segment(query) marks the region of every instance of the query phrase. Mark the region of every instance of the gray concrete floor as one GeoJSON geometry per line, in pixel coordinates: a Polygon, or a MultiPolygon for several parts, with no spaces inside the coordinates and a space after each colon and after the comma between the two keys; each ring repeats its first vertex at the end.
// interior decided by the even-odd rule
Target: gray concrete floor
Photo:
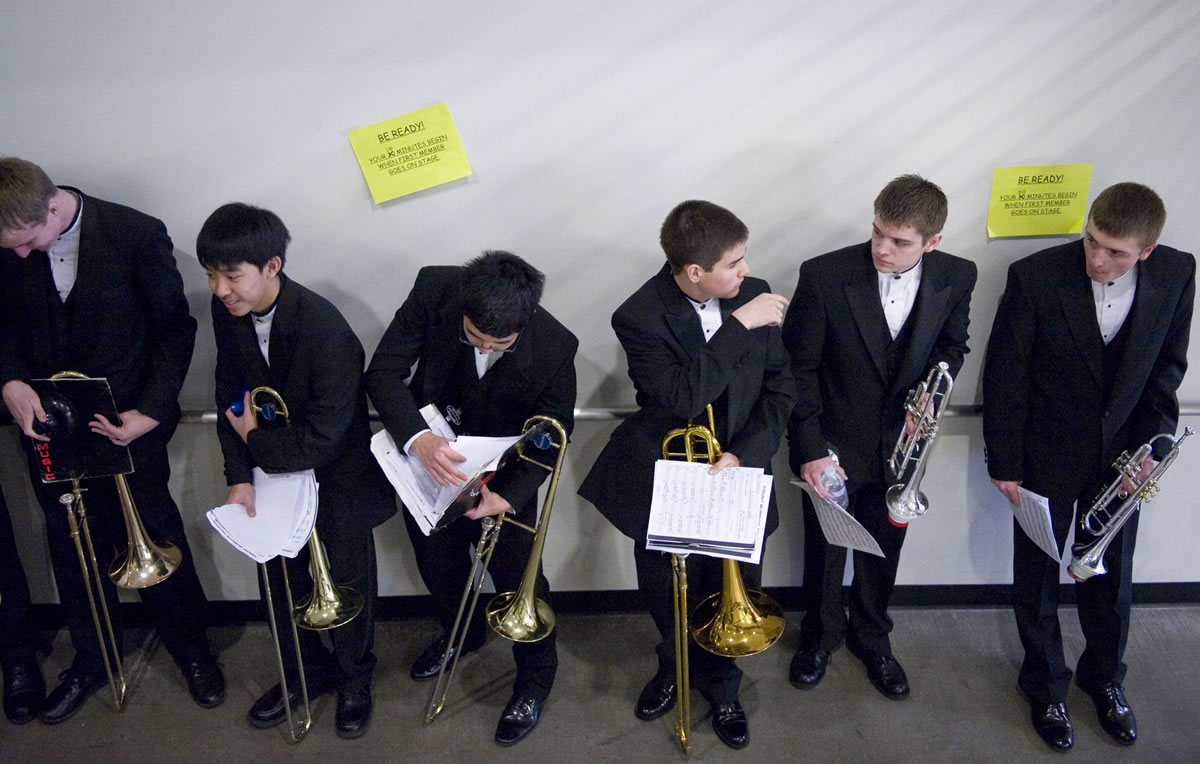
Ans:
{"type": "MultiPolygon", "coordinates": [[[[421,725],[430,685],[411,682],[407,667],[436,632],[434,621],[427,619],[379,623],[376,636],[375,713],[370,731],[360,739],[345,742],[334,735],[334,696],[316,702],[312,732],[298,745],[288,744],[281,729],[253,730],[244,715],[254,699],[277,679],[264,625],[213,629],[212,635],[229,683],[226,703],[213,711],[195,707],[169,655],[146,632],[131,632],[127,666],[132,686],[124,711],[115,714],[107,688],[93,697],[76,717],[57,727],[0,723],[0,755],[6,761],[272,761],[286,759],[329,761],[396,760],[446,762],[684,761],[672,736],[673,715],[646,724],[633,715],[634,700],[654,668],[652,625],[647,615],[566,615],[559,619],[560,674],[538,729],[518,746],[502,750],[491,741],[495,723],[509,695],[514,672],[507,642],[495,637],[459,665],[446,711],[431,727],[421,725]]],[[[711,730],[706,702],[693,694],[693,761],[798,760],[821,762],[1029,761],[1058,759],[1035,735],[1015,681],[1021,653],[1010,610],[895,609],[894,647],[909,676],[914,692],[906,702],[889,701],[872,689],[860,663],[843,649],[835,653],[826,678],[817,689],[802,693],[789,685],[786,672],[797,641],[795,623],[776,647],[741,662],[745,673],[741,698],[751,721],[751,746],[740,753],[723,747],[711,730]]],[[[1126,750],[1108,739],[1100,728],[1090,699],[1073,686],[1067,701],[1076,727],[1075,759],[1089,762],[1197,762],[1200,752],[1200,606],[1137,607],[1126,657],[1130,667],[1125,688],[1139,720],[1140,741],[1126,750]]],[[[1061,611],[1069,664],[1083,646],[1073,608],[1061,611]]],[[[71,650],[62,632],[43,670],[50,681],[69,662],[71,650]]]]}

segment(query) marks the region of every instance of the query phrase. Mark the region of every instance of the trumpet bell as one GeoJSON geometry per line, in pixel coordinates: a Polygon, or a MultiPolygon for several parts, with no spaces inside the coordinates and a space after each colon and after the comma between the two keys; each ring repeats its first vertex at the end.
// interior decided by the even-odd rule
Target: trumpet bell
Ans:
{"type": "Polygon", "coordinates": [[[514,642],[534,642],[544,639],[554,630],[556,623],[556,616],[548,604],[540,598],[519,596],[521,591],[500,593],[490,600],[486,609],[486,619],[489,626],[499,635],[514,642]]]}
{"type": "Polygon", "coordinates": [[[887,507],[889,523],[897,527],[904,527],[912,520],[924,515],[928,509],[929,503],[925,495],[919,490],[906,490],[910,487],[902,482],[890,486],[885,495],[885,502],[887,507]]]}

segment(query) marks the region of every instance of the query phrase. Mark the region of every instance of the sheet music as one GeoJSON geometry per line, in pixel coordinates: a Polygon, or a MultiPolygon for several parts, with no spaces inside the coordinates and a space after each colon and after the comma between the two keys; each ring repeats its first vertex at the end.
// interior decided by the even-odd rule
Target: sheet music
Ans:
{"type": "Polygon", "coordinates": [[[1061,552],[1058,548],[1054,535],[1049,506],[1049,499],[1019,486],[1018,488],[1021,504],[1013,508],[1014,514],[1020,527],[1032,541],[1056,562],[1061,562],[1061,552]]]}
{"type": "Polygon", "coordinates": [[[429,535],[435,530],[443,514],[478,475],[495,470],[504,454],[523,436],[499,437],[456,436],[434,405],[430,404],[420,410],[433,432],[452,441],[454,450],[467,459],[456,467],[468,477],[461,486],[441,486],[417,458],[406,455],[386,430],[381,430],[372,437],[370,448],[385,475],[424,534],[429,535]]]}
{"type": "Polygon", "coordinates": [[[675,553],[694,553],[759,563],[772,483],[772,478],[759,468],[727,468],[714,477],[708,474],[710,464],[660,460],[656,464],[646,548],[675,553]]]}
{"type": "Polygon", "coordinates": [[[294,558],[307,541],[315,524],[318,505],[318,486],[312,469],[295,473],[269,474],[255,467],[254,477],[256,517],[249,517],[243,504],[229,504],[212,509],[206,515],[210,523],[227,542],[260,564],[280,555],[294,558]]]}
{"type": "Polygon", "coordinates": [[[860,551],[878,556],[885,557],[877,541],[853,516],[836,504],[815,493],[805,481],[793,477],[791,484],[800,486],[810,497],[823,534],[829,544],[860,551]]]}

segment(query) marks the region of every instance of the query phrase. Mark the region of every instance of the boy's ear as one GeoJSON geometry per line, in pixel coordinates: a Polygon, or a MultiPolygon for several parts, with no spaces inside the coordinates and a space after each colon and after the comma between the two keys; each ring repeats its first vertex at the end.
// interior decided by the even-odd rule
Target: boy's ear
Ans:
{"type": "Polygon", "coordinates": [[[278,274],[282,268],[282,259],[278,256],[274,256],[263,266],[263,272],[266,277],[271,278],[278,274]]]}
{"type": "Polygon", "coordinates": [[[697,264],[693,263],[687,265],[684,270],[690,282],[695,283],[699,283],[703,269],[697,264]]]}

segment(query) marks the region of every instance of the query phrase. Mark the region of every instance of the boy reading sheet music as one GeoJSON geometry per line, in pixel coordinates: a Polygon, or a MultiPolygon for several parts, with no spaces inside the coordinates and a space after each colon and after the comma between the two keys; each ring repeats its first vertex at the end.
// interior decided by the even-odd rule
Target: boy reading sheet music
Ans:
{"type": "MultiPolygon", "coordinates": [[[[571,432],[576,390],[574,359],[578,343],[575,336],[539,305],[545,276],[520,258],[508,252],[489,251],[460,267],[426,267],[419,271],[415,284],[381,340],[365,376],[366,387],[392,440],[410,457],[414,457],[443,485],[461,485],[468,477],[458,468],[463,459],[449,440],[430,431],[419,409],[433,402],[459,435],[512,436],[520,434],[525,421],[536,414],[554,418],[571,432]]],[[[480,536],[480,518],[511,510],[517,520],[531,526],[536,525],[538,488],[549,472],[515,458],[480,490],[480,505],[444,529],[426,537],[410,513],[403,513],[423,581],[433,595],[445,631],[451,630],[469,572],[471,549],[480,536]]],[[[536,725],[556,672],[555,632],[534,643],[513,643],[517,672],[513,693],[496,728],[495,742],[508,746],[524,738],[536,725]]],[[[498,592],[516,590],[530,554],[532,535],[513,527],[501,532],[489,569],[498,592]]],[[[443,634],[416,659],[410,672],[414,681],[433,679],[438,675],[447,640],[443,634]]],[[[477,649],[484,641],[483,608],[477,608],[463,650],[477,649]]],[[[547,599],[548,582],[539,574],[537,597],[547,599]]]]}
{"type": "MultiPolygon", "coordinates": [[[[290,234],[275,213],[234,202],[216,209],[198,235],[197,252],[213,293],[212,318],[217,349],[216,390],[218,430],[230,492],[226,504],[243,504],[250,516],[270,512],[273,508],[257,505],[252,473],[256,466],[269,473],[291,473],[312,469],[319,485],[317,526],[334,580],[364,595],[363,612],[347,624],[329,632],[332,655],[317,632],[301,629],[299,635],[310,700],[328,691],[338,691],[335,727],[340,737],[356,737],[367,731],[372,709],[370,682],[376,659],[372,652],[376,575],[372,529],[396,512],[393,495],[368,448],[370,434],[365,393],[360,383],[365,352],[345,320],[331,303],[282,274],[290,234]],[[289,412],[288,422],[257,422],[248,393],[258,386],[268,386],[279,392],[289,412]],[[234,400],[243,403],[240,416],[229,409],[234,400]]],[[[279,558],[270,576],[277,624],[290,620],[278,565],[286,565],[294,597],[300,600],[312,586],[307,546],[293,559],[279,558]]],[[[255,702],[247,715],[252,726],[264,728],[279,724],[286,716],[282,689],[276,684],[255,702]]],[[[280,638],[291,704],[301,703],[293,641],[280,638]]]]}

